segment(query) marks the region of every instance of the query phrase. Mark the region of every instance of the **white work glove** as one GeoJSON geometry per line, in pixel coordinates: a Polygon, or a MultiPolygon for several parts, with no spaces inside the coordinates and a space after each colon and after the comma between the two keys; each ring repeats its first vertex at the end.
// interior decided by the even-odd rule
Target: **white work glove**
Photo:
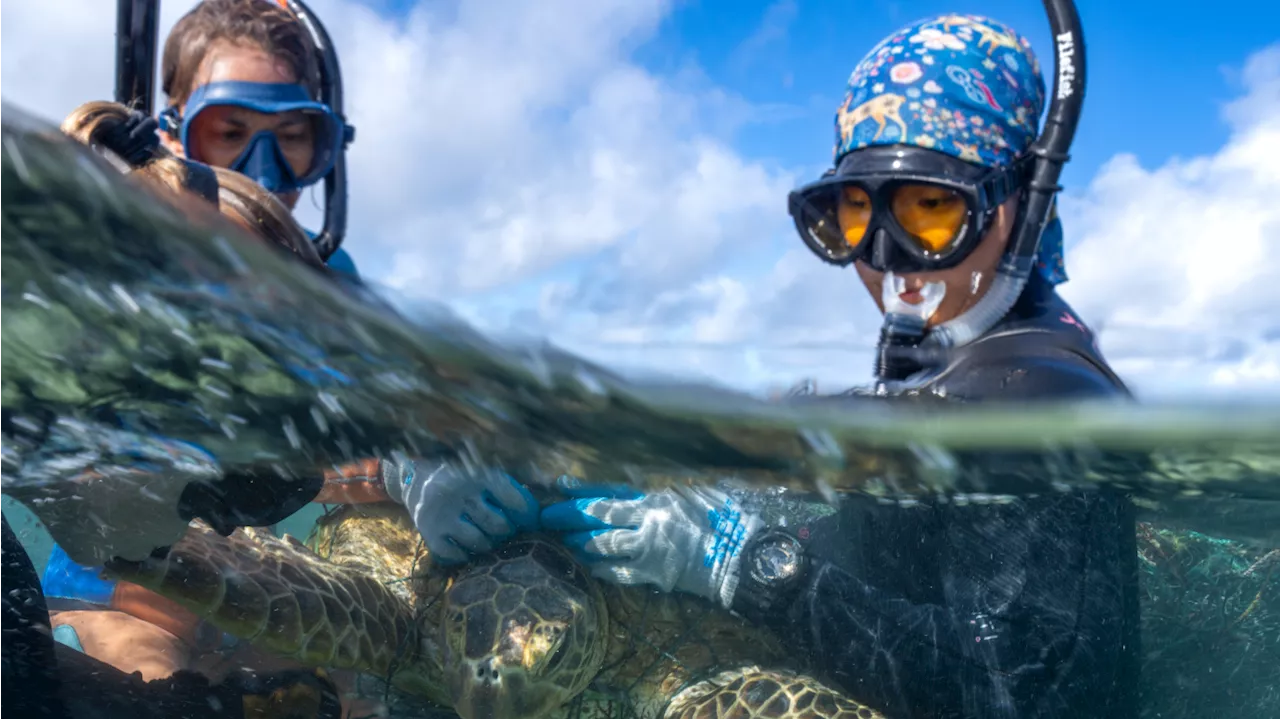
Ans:
{"type": "Polygon", "coordinates": [[[393,501],[406,507],[432,556],[436,561],[446,564],[467,562],[471,555],[487,553],[518,532],[536,530],[538,526],[538,505],[529,490],[504,473],[489,469],[470,469],[459,464],[434,461],[421,461],[398,457],[381,461],[380,473],[387,493],[393,501]]]}
{"type": "Polygon", "coordinates": [[[562,480],[562,489],[575,499],[549,506],[541,512],[543,529],[566,533],[562,539],[591,570],[595,577],[620,584],[649,584],[665,591],[682,591],[719,602],[725,608],[731,607],[738,582],[742,548],[765,524],[756,514],[743,513],[737,502],[726,493],[709,487],[681,487],[647,495],[626,488],[593,486],[573,486],[574,482],[562,480]]]}

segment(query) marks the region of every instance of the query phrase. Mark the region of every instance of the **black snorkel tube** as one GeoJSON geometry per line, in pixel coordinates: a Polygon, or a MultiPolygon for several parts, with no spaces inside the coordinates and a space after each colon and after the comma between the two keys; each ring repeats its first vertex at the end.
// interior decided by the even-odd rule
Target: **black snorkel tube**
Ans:
{"type": "Polygon", "coordinates": [[[159,4],[158,0],[117,0],[117,15],[115,73],[115,85],[114,94],[116,102],[149,115],[153,114],[155,89],[159,4]]]}
{"type": "Polygon", "coordinates": [[[336,50],[323,25],[302,0],[285,0],[285,4],[307,31],[316,50],[321,82],[321,101],[341,120],[344,134],[341,149],[330,172],[324,177],[325,207],[325,217],[322,231],[313,242],[322,260],[327,261],[340,246],[345,238],[347,219],[348,195],[345,159],[347,148],[355,137],[355,128],[347,123],[343,110],[343,87],[340,66],[336,50]]]}
{"type": "MultiPolygon", "coordinates": [[[[356,129],[347,123],[343,110],[343,88],[339,61],[332,42],[323,25],[302,0],[285,0],[284,4],[307,32],[315,49],[320,73],[321,96],[318,100],[326,105],[342,123],[343,131],[342,145],[332,168],[324,178],[325,209],[323,229],[313,242],[321,259],[327,261],[342,244],[346,234],[348,198],[345,151],[354,138],[356,129]]],[[[155,104],[156,59],[158,55],[158,32],[159,0],[118,0],[117,7],[115,100],[122,104],[151,115],[155,104]]]]}
{"type": "Polygon", "coordinates": [[[1086,81],[1086,64],[1083,31],[1074,0],[1044,0],[1055,45],[1055,71],[1051,101],[1042,132],[1027,152],[1033,157],[1029,182],[1022,188],[1023,195],[1008,248],[998,267],[992,285],[982,299],[961,316],[941,324],[928,333],[921,345],[922,349],[946,349],[963,346],[986,332],[1007,313],[1021,294],[1034,267],[1039,241],[1053,210],[1056,193],[1062,189],[1058,182],[1063,167],[1070,157],[1069,152],[1083,107],[1086,81]]]}

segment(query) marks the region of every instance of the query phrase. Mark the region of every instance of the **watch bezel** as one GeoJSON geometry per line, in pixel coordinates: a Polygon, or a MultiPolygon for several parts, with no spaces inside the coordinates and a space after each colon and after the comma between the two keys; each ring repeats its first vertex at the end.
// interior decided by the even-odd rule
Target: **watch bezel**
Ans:
{"type": "Polygon", "coordinates": [[[771,528],[752,540],[746,554],[748,574],[751,580],[762,587],[785,587],[797,581],[804,573],[806,566],[805,548],[801,540],[787,532],[771,528]],[[795,568],[788,576],[769,577],[762,574],[759,569],[760,554],[772,544],[785,544],[795,557],[795,568]]]}

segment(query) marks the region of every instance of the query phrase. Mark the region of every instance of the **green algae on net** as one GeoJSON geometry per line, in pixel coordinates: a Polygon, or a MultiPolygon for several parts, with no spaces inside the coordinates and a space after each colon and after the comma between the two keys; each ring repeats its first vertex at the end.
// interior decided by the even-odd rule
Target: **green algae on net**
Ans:
{"type": "Polygon", "coordinates": [[[1259,500],[1280,500],[1280,408],[1228,406],[1177,407],[1070,405],[968,407],[927,396],[889,406],[873,397],[843,397],[807,402],[772,402],[694,382],[632,381],[550,346],[493,342],[441,309],[400,315],[227,226],[202,229],[140,192],[91,152],[13,106],[3,106],[3,393],[7,491],[33,489],[58,477],[53,458],[79,440],[117,445],[115,464],[141,454],[136,442],[191,443],[207,450],[226,472],[265,466],[288,475],[395,450],[420,456],[465,456],[498,463],[534,482],[567,473],[597,481],[626,481],[648,486],[733,476],[754,485],[907,497],[929,494],[1026,494],[1082,485],[1114,484],[1155,501],[1201,494],[1259,500]],[[64,429],[57,453],[42,446],[52,425],[64,429]]]}

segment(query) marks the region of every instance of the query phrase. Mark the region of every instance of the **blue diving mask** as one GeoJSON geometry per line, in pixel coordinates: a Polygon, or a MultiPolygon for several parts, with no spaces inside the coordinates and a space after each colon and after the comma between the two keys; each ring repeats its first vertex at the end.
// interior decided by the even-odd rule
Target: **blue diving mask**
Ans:
{"type": "Polygon", "coordinates": [[[351,140],[352,130],[326,105],[311,99],[302,85],[286,83],[265,83],[234,81],[207,83],[195,89],[180,114],[176,107],[169,107],[160,114],[160,128],[179,139],[188,157],[192,157],[190,129],[195,119],[207,108],[218,106],[234,106],[265,114],[301,112],[309,122],[314,146],[312,163],[303,173],[297,174],[288,161],[275,132],[263,129],[252,136],[242,151],[228,168],[248,176],[273,193],[283,193],[301,189],[319,182],[332,170],[345,144],[351,140]]]}

